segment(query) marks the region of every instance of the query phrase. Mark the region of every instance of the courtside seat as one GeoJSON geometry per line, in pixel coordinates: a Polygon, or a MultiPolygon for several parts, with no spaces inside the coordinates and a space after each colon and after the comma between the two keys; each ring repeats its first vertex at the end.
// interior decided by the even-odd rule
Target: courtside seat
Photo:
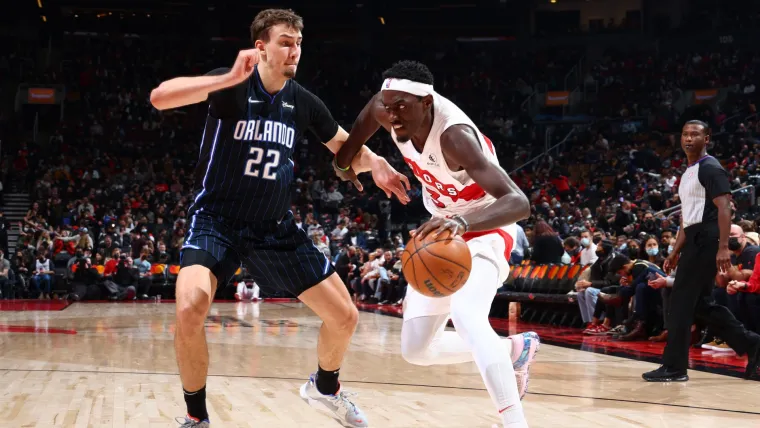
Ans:
{"type": "Polygon", "coordinates": [[[514,268],[512,278],[506,282],[507,286],[498,293],[491,310],[491,317],[509,317],[509,305],[512,301],[521,303],[520,318],[526,322],[533,322],[567,326],[580,324],[580,313],[575,296],[566,294],[573,288],[578,277],[586,268],[580,265],[542,265],[524,264],[514,268]]]}

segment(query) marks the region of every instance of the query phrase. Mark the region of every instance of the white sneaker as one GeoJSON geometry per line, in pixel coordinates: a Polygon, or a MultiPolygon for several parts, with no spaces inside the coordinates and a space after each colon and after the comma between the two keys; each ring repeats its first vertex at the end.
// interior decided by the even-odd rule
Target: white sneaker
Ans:
{"type": "Polygon", "coordinates": [[[300,387],[300,397],[311,406],[328,414],[346,427],[358,428],[359,427],[368,427],[368,422],[366,417],[362,411],[348,398],[357,394],[344,392],[342,388],[334,395],[325,395],[320,393],[317,389],[315,382],[316,374],[312,374],[307,382],[300,387]]]}

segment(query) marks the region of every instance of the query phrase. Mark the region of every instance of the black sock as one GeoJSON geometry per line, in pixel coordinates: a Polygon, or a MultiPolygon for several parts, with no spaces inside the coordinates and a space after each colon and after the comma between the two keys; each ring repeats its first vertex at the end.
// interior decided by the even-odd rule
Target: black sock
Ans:
{"type": "Polygon", "coordinates": [[[209,419],[206,407],[206,386],[195,392],[189,392],[183,389],[185,402],[186,402],[188,415],[201,421],[209,419]]]}
{"type": "Polygon", "coordinates": [[[332,371],[326,371],[318,366],[318,370],[316,378],[316,384],[317,390],[321,393],[325,395],[333,395],[337,393],[340,387],[338,379],[339,377],[339,369],[332,371]]]}

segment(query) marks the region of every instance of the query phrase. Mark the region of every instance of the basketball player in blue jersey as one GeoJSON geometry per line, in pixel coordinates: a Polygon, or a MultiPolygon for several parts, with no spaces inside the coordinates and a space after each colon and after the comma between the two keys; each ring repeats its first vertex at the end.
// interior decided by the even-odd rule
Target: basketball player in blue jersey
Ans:
{"type": "MultiPolygon", "coordinates": [[[[204,323],[218,285],[225,286],[243,262],[257,284],[269,284],[294,294],[323,320],[317,344],[318,369],[300,389],[300,395],[307,403],[326,412],[347,427],[367,427],[367,417],[345,394],[338,381],[339,369],[357,323],[358,313],[344,285],[325,256],[313,246],[305,231],[296,226],[290,207],[290,188],[294,178],[292,155],[297,142],[308,128],[335,154],[349,135],[336,122],[322,101],[293,80],[300,56],[303,20],[291,10],[270,9],[260,12],[252,23],[251,34],[254,49],[241,51],[231,69],[216,69],[204,76],[176,78],[165,82],[151,92],[151,103],[161,111],[209,100],[209,109],[201,144],[201,152],[197,170],[199,190],[189,211],[190,224],[181,253],[181,266],[176,287],[176,319],[175,348],[188,413],[181,427],[209,427],[205,388],[209,362],[204,323]]],[[[401,181],[408,187],[408,181],[382,158],[365,148],[351,165],[358,172],[372,170],[373,180],[389,195],[394,192],[403,204],[409,201],[401,181]]]]}

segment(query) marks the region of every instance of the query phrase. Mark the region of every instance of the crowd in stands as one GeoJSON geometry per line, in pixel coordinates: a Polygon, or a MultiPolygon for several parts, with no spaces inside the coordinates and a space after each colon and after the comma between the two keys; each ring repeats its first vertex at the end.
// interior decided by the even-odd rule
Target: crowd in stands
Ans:
{"type": "MultiPolygon", "coordinates": [[[[74,285],[76,298],[95,298],[91,283],[106,279],[105,296],[113,298],[150,298],[155,265],[175,266],[187,227],[186,212],[192,201],[200,131],[206,109],[202,106],[161,113],[149,106],[149,90],[166,77],[204,73],[231,61],[238,46],[223,42],[182,50],[179,42],[68,36],[57,42],[63,59],[58,67],[30,76],[13,54],[3,54],[0,71],[6,77],[67,85],[68,99],[64,119],[43,145],[22,143],[8,172],[10,179],[27,184],[34,204],[17,227],[22,236],[15,248],[5,248],[0,274],[3,297],[50,298],[59,268],[74,285]]],[[[523,222],[512,256],[513,263],[582,264],[591,266],[577,285],[577,299],[589,331],[621,333],[628,340],[660,335],[664,299],[650,283],[667,290],[667,275],[660,269],[680,224],[677,212],[660,212],[678,204],[678,178],[686,166],[679,145],[680,124],[695,117],[706,121],[714,128],[714,153],[730,171],[734,190],[752,184],[760,164],[760,123],[755,112],[758,94],[755,90],[760,55],[702,51],[662,57],[652,53],[608,53],[600,63],[590,64],[586,83],[595,83],[618,96],[601,96],[593,107],[607,118],[588,125],[575,125],[565,142],[546,156],[511,175],[532,202],[532,216],[523,222]],[[737,85],[736,95],[718,110],[705,103],[679,114],[672,105],[686,89],[737,85]],[[629,314],[628,301],[636,302],[629,314]]],[[[537,81],[556,83],[580,57],[571,51],[562,52],[494,54],[495,46],[464,49],[453,46],[422,49],[411,43],[392,58],[355,51],[353,60],[331,61],[331,55],[346,54],[340,45],[327,45],[316,52],[305,49],[298,81],[324,99],[338,121],[348,129],[360,108],[373,95],[383,69],[404,55],[427,62],[435,74],[438,91],[458,103],[494,142],[504,167],[510,171],[538,152],[533,124],[520,105],[537,81]]],[[[413,183],[409,207],[388,199],[365,177],[363,194],[334,178],[330,153],[306,137],[294,158],[298,178],[292,192],[293,213],[317,246],[334,262],[337,271],[360,301],[400,303],[406,286],[398,261],[409,230],[426,218],[419,184],[413,183]]],[[[735,193],[736,223],[743,228],[742,239],[756,239],[752,189],[735,193]]],[[[400,156],[384,134],[380,133],[368,144],[410,176],[400,156]]]]}
{"type": "MultiPolygon", "coordinates": [[[[551,227],[541,220],[535,230],[526,234],[535,234],[533,249],[542,253],[534,263],[575,263],[585,267],[575,283],[575,290],[568,293],[578,304],[585,327],[584,334],[592,336],[611,336],[620,341],[648,340],[655,341],[667,341],[667,320],[670,292],[678,271],[667,273],[663,270],[663,261],[672,253],[678,231],[674,229],[656,229],[651,232],[642,232],[642,239],[628,239],[624,236],[615,237],[601,230],[582,230],[578,237],[570,236],[561,241],[551,227]],[[538,260],[548,254],[553,255],[551,260],[538,260]]],[[[757,262],[760,251],[760,237],[757,232],[757,219],[740,219],[736,215],[730,231],[729,245],[732,266],[728,271],[717,273],[713,295],[717,302],[727,307],[748,329],[756,332],[760,330],[760,266],[757,262]]],[[[712,332],[707,331],[698,346],[718,352],[731,352],[729,346],[712,332]]],[[[700,331],[699,326],[694,325],[695,334],[700,331]]]]}

